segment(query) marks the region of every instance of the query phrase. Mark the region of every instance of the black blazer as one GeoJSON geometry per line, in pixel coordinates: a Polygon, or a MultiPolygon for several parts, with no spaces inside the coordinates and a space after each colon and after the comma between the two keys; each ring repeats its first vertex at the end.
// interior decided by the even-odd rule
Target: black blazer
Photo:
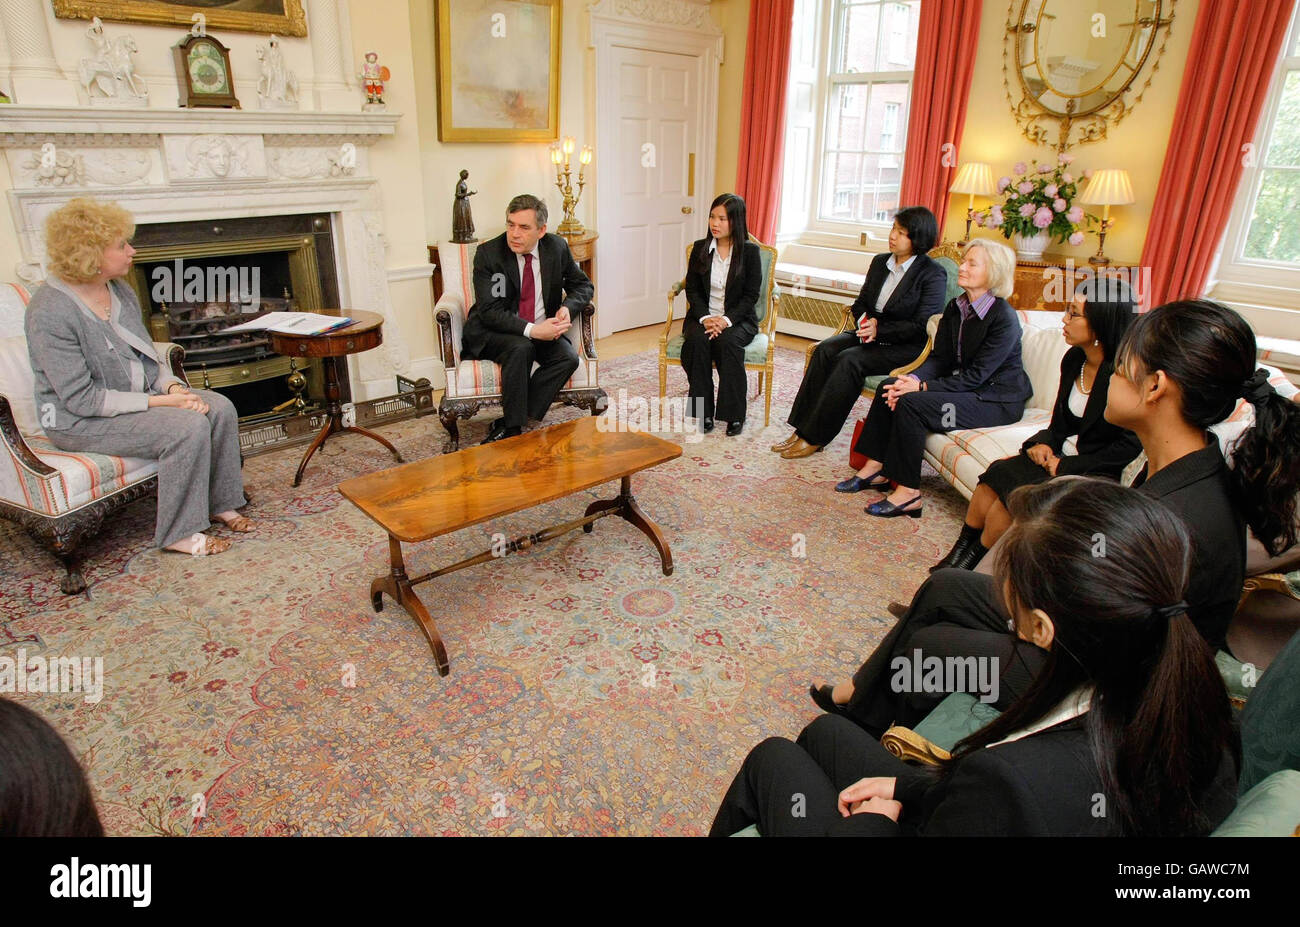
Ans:
{"type": "Polygon", "coordinates": [[[957,298],[949,302],[936,330],[933,348],[924,363],[911,374],[926,383],[930,391],[971,393],[982,401],[1010,403],[1027,401],[1032,395],[1032,387],[1023,367],[1021,355],[1021,327],[1017,315],[1005,299],[996,298],[983,320],[975,316],[963,326],[957,298]],[[961,335],[961,364],[957,359],[957,343],[959,331],[961,335]]]}
{"type": "MultiPolygon", "coordinates": [[[[748,330],[751,340],[758,330],[758,322],[755,310],[762,284],[761,254],[757,243],[746,241],[740,253],[742,263],[734,278],[729,279],[724,296],[724,313],[734,327],[748,330]]],[[[711,236],[707,236],[693,244],[685,280],[688,308],[685,324],[700,324],[709,311],[710,272],[712,257],[707,261],[698,261],[696,255],[708,250],[711,236]]]]}
{"type": "Polygon", "coordinates": [[[1192,548],[1191,570],[1186,598],[1189,618],[1212,647],[1226,650],[1226,632],[1237,606],[1246,574],[1246,534],[1244,518],[1234,504],[1228,468],[1216,438],[1210,437],[1205,448],[1178,459],[1148,478],[1145,467],[1132,485],[1158,499],[1180,516],[1189,531],[1192,548]]]}
{"type": "MultiPolygon", "coordinates": [[[[1075,718],[1012,742],[980,750],[959,761],[947,779],[939,778],[931,767],[908,767],[896,780],[895,797],[904,807],[898,824],[882,814],[854,814],[833,824],[828,836],[1120,836],[1111,816],[1097,816],[1097,796],[1105,794],[1082,718],[1075,718]]],[[[1212,829],[1226,818],[1236,804],[1237,771],[1234,759],[1226,753],[1217,777],[1198,802],[1212,829]]]]}
{"type": "Polygon", "coordinates": [[[1075,433],[1067,423],[1074,420],[1068,402],[1073,387],[1086,360],[1084,349],[1076,346],[1068,350],[1062,359],[1058,392],[1049,426],[1027,439],[1021,447],[1025,450],[1036,444],[1047,444],[1059,458],[1058,475],[1097,475],[1118,478],[1124,469],[1142,450],[1140,441],[1134,433],[1106,421],[1103,414],[1106,407],[1109,382],[1113,369],[1112,361],[1103,361],[1099,368],[1078,429],[1077,455],[1059,457],[1065,440],[1075,433]]]}
{"type": "Polygon", "coordinates": [[[887,264],[890,256],[888,252],[874,256],[860,292],[851,309],[857,327],[865,313],[878,320],[876,344],[898,346],[915,345],[919,353],[927,339],[926,324],[930,316],[943,311],[948,281],[947,274],[942,266],[925,254],[918,254],[880,312],[875,307],[880,291],[889,274],[887,264]]]}
{"type": "MultiPolygon", "coordinates": [[[[476,249],[473,271],[475,301],[468,313],[462,337],[462,353],[465,358],[475,358],[483,348],[487,333],[491,331],[522,336],[526,325],[518,313],[521,281],[517,256],[510,250],[505,233],[482,244],[476,249]],[[501,291],[499,274],[504,276],[504,295],[498,295],[501,291]]],[[[592,300],[595,288],[575,262],[566,241],[558,235],[547,233],[539,241],[538,246],[545,313],[548,318],[554,316],[562,305],[569,308],[571,318],[575,319],[592,300]]]]}

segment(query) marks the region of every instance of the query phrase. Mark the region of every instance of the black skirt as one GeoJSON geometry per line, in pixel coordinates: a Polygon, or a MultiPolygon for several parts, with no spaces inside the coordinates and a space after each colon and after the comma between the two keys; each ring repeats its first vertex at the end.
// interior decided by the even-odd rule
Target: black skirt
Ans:
{"type": "Polygon", "coordinates": [[[994,461],[980,477],[978,482],[987,485],[994,491],[1005,507],[1011,493],[1021,486],[1042,483],[1052,478],[1049,472],[1029,459],[1023,449],[1017,456],[994,461]]]}

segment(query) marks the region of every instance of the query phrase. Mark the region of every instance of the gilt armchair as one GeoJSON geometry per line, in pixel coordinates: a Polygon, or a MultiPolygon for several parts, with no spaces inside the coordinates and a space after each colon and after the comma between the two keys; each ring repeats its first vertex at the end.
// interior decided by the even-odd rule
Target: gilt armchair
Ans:
{"type": "MultiPolygon", "coordinates": [[[[474,305],[473,264],[477,243],[442,243],[438,249],[443,289],[433,308],[446,378],[446,389],[438,407],[439,419],[450,436],[443,449],[445,453],[459,449],[458,420],[470,418],[484,408],[502,405],[500,366],[492,361],[461,358],[463,329],[469,309],[474,305]]],[[[608,397],[598,384],[594,329],[595,306],[588,304],[564,336],[572,342],[579,359],[579,365],[570,379],[556,396],[555,403],[583,408],[596,416],[608,406],[608,397]]]]}
{"type": "MultiPolygon", "coordinates": [[[[777,260],[777,249],[760,242],[752,234],[747,239],[759,246],[763,280],[755,310],[758,321],[758,332],[746,347],[744,357],[746,370],[758,370],[758,392],[765,396],[765,410],[764,427],[770,424],[770,411],[774,372],[775,332],[779,297],[774,278],[774,272],[777,260]]],[[[675,282],[668,292],[667,320],[659,340],[659,392],[661,403],[666,399],[667,366],[670,362],[680,366],[682,346],[685,340],[683,334],[672,335],[674,300],[685,289],[685,279],[675,282]]],[[[688,267],[694,243],[686,247],[686,262],[688,267]]]]}
{"type": "MultiPolygon", "coordinates": [[[[109,515],[135,500],[154,494],[157,489],[157,460],[60,450],[45,436],[34,400],[34,383],[23,325],[29,293],[19,285],[0,283],[0,516],[21,526],[60,560],[66,572],[59,585],[65,594],[78,594],[86,589],[77,551],[83,540],[97,533],[109,515]]],[[[165,359],[176,376],[186,380],[181,363],[185,352],[178,344],[153,343],[159,357],[165,359]]]]}

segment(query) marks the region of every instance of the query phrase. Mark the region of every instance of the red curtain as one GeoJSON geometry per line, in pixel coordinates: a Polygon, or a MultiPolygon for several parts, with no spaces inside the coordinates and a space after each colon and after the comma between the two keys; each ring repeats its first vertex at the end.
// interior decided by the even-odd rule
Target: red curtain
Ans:
{"type": "Polygon", "coordinates": [[[924,205],[934,213],[942,231],[949,198],[948,190],[958,167],[957,150],[963,131],[981,24],[982,0],[921,0],[904,167],[899,198],[900,206],[924,205]]]}
{"type": "Polygon", "coordinates": [[[736,193],[746,200],[749,232],[762,242],[774,243],[779,211],[782,172],[786,94],[793,18],[794,0],[751,0],[743,87],[736,193]]]}
{"type": "Polygon", "coordinates": [[[1179,298],[1201,295],[1230,215],[1244,166],[1245,145],[1251,143],[1296,0],[1246,4],[1236,0],[1201,0],[1197,15],[1169,143],[1149,223],[1141,264],[1151,270],[1150,294],[1143,299],[1146,308],[1179,298]]]}

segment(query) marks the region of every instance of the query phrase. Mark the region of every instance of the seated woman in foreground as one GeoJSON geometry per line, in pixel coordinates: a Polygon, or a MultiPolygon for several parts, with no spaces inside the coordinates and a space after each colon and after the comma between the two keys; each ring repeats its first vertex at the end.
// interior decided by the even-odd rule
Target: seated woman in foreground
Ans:
{"type": "MultiPolygon", "coordinates": [[[[1282,397],[1269,384],[1266,370],[1256,368],[1255,333],[1235,311],[1206,299],[1168,303],[1136,317],[1121,343],[1108,394],[1106,420],[1136,433],[1149,460],[1133,485],[1183,519],[1192,541],[1192,568],[1187,594],[1189,619],[1213,650],[1227,649],[1226,633],[1240,598],[1245,572],[1247,523],[1270,555],[1294,546],[1298,537],[1297,498],[1300,493],[1300,407],[1282,397]],[[1206,430],[1230,415],[1241,397],[1253,405],[1254,423],[1233,442],[1234,467],[1228,467],[1216,438],[1206,430]]],[[[998,592],[989,576],[964,570],[938,570],[917,590],[908,609],[850,680],[831,687],[815,681],[809,695],[826,711],[842,713],[878,736],[893,722],[910,726],[925,716],[949,692],[899,693],[890,687],[890,662],[902,655],[999,657],[1001,703],[1027,690],[1048,657],[1042,650],[1007,633],[1007,615],[1000,609],[998,592]]]]}
{"type": "Polygon", "coordinates": [[[1071,347],[1062,358],[1057,396],[1049,425],[1026,440],[1017,456],[995,461],[982,475],[971,499],[960,535],[951,550],[930,572],[947,567],[973,569],[1011,523],[1005,502],[1018,486],[1044,482],[1059,475],[1086,475],[1118,479],[1124,467],[1142,451],[1136,434],[1106,421],[1104,415],[1116,351],[1137,310],[1128,285],[1115,278],[1088,279],[1076,288],[1075,297],[1064,314],[1062,336],[1071,347]],[[1062,455],[1066,440],[1077,437],[1077,453],[1062,455]]]}
{"type": "Polygon", "coordinates": [[[51,442],[60,449],[158,460],[158,494],[155,543],[160,548],[199,556],[227,551],[231,541],[202,534],[216,519],[235,532],[254,531],[252,522],[235,510],[247,504],[242,483],[237,414],[231,401],[217,392],[189,389],[156,354],[132,288],[120,279],[130,271],[134,250],[128,241],[135,229],[131,215],[116,205],[84,198],[73,200],[50,215],[46,224],[46,246],[50,261],[47,282],[32,295],[24,324],[34,377],[36,407],[53,413],[44,429],[51,442]]]}
{"type": "Polygon", "coordinates": [[[888,497],[865,508],[868,514],[879,517],[921,517],[920,471],[925,440],[928,434],[1018,422],[1033,391],[1021,361],[1021,325],[1005,297],[1012,293],[1015,258],[1010,247],[988,240],[976,240],[967,245],[957,278],[965,292],[949,303],[937,327],[930,356],[911,374],[885,380],[873,402],[855,449],[868,459],[857,475],[835,486],[838,492],[855,492],[865,489],[891,490],[888,497]]]}
{"type": "Polygon", "coordinates": [[[961,742],[936,775],[896,759],[871,735],[842,716],[822,716],[804,729],[797,742],[771,737],[750,752],[717,812],[710,835],[724,837],[755,823],[762,835],[1200,836],[1211,832],[1234,808],[1240,748],[1226,691],[1210,650],[1187,618],[1185,596],[1190,558],[1188,536],[1180,520],[1154,499],[1116,484],[1074,477],[1019,489],[1010,500],[1015,520],[996,556],[995,577],[1017,636],[1045,650],[1048,660],[1032,686],[999,717],[961,742]],[[1108,539],[1108,557],[1094,557],[1092,539],[1100,533],[1108,539]]]}

